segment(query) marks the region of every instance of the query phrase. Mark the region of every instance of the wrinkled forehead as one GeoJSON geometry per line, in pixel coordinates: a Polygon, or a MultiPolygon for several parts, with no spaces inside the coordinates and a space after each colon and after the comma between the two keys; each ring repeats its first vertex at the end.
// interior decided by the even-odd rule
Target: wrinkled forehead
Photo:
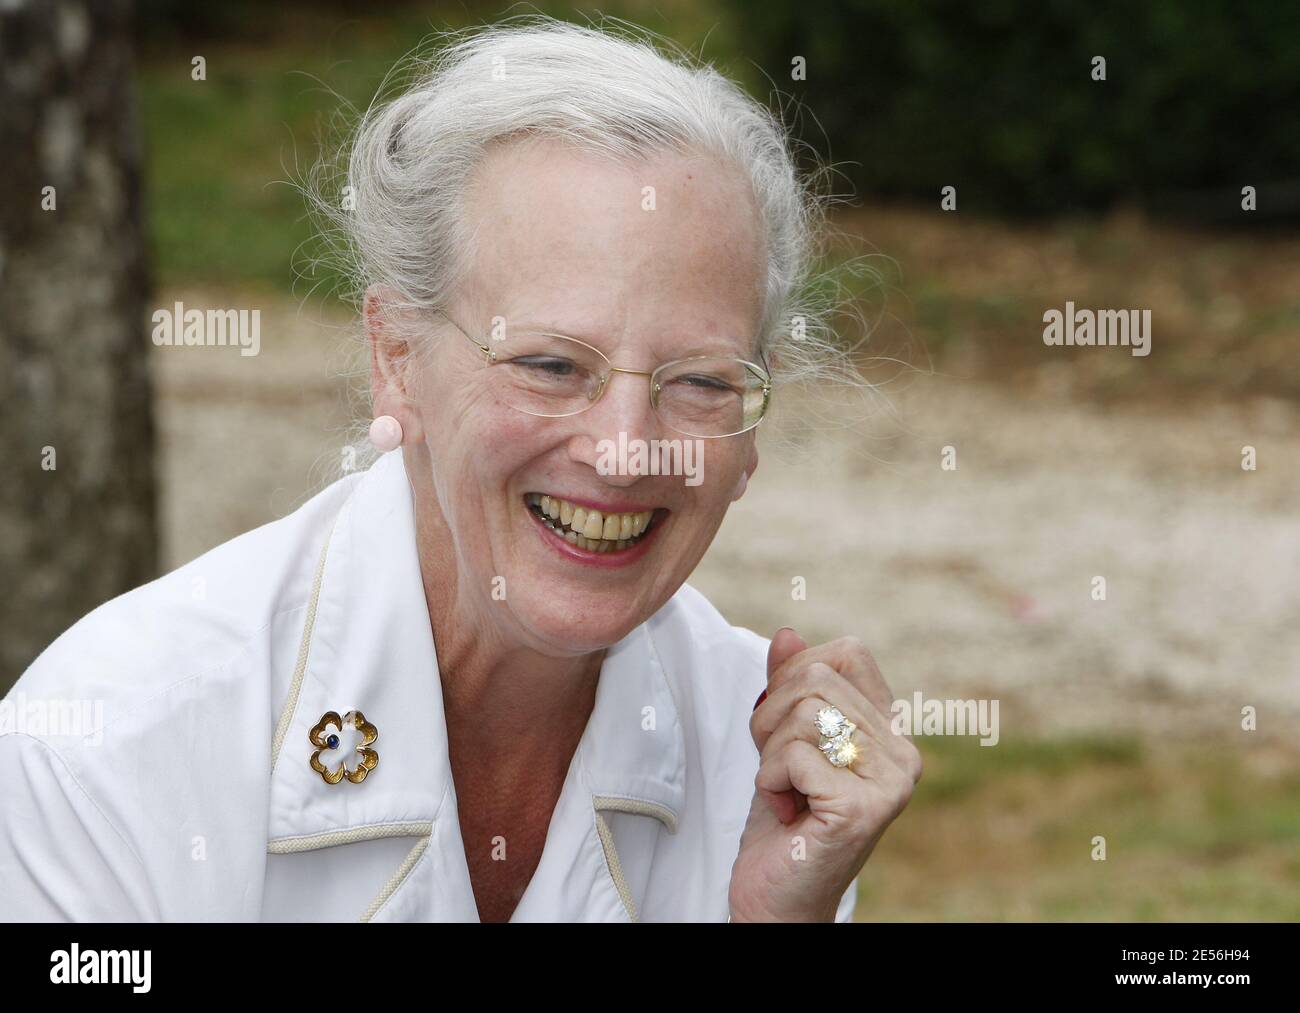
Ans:
{"type": "Polygon", "coordinates": [[[636,333],[640,329],[688,329],[752,339],[760,322],[766,289],[766,244],[762,220],[748,182],[739,168],[708,155],[668,153],[632,162],[614,161],[552,141],[515,142],[492,149],[473,176],[464,211],[475,242],[460,301],[473,313],[518,320],[547,317],[603,332],[636,333]]]}

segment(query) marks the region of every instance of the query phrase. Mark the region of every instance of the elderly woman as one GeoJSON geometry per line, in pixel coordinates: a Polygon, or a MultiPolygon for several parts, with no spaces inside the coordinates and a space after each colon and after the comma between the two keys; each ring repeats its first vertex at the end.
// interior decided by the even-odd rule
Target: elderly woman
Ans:
{"type": "Polygon", "coordinates": [[[0,737],[0,914],[9,919],[849,921],[857,873],[921,775],[917,749],[889,727],[891,694],[867,651],[849,636],[810,648],[791,628],[768,640],[731,625],[686,581],[757,467],[756,432],[782,368],[810,352],[783,342],[814,245],[815,200],[795,172],[779,123],[723,77],[630,37],[535,21],[480,31],[447,46],[409,91],[366,114],[347,160],[351,201],[337,201],[362,274],[376,462],[328,488],[298,510],[94,611],[47,649],[14,689],[27,701],[102,701],[103,720],[80,737],[17,731],[0,737]]]}

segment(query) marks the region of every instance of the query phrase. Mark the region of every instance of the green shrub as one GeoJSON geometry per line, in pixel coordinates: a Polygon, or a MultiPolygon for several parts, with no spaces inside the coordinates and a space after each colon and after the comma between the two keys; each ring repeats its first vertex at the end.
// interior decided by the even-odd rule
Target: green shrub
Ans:
{"type": "Polygon", "coordinates": [[[862,196],[935,201],[942,186],[957,186],[958,209],[1032,215],[1103,209],[1115,203],[1141,204],[1156,212],[1223,218],[1239,210],[1243,184],[1258,187],[1261,214],[1300,213],[1300,5],[1289,3],[1242,4],[1228,0],[1152,0],[1143,3],[985,0],[972,4],[927,0],[838,0],[832,3],[755,3],[728,0],[750,58],[758,65],[748,82],[761,95],[770,87],[763,74],[806,107],[799,130],[802,139],[834,159],[862,196]],[[798,55],[807,59],[807,81],[791,80],[791,60],[798,55]],[[1093,56],[1106,59],[1106,81],[1092,80],[1093,56]]]}

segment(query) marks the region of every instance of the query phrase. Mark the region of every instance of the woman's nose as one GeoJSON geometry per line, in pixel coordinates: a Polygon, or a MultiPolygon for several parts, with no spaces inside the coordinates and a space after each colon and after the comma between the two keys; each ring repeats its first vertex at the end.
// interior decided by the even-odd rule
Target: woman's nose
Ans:
{"type": "Polygon", "coordinates": [[[595,404],[583,414],[589,422],[596,439],[618,439],[620,433],[626,433],[628,439],[642,438],[648,440],[659,435],[661,427],[650,400],[649,387],[650,377],[648,373],[614,369],[607,375],[602,391],[595,404]]]}

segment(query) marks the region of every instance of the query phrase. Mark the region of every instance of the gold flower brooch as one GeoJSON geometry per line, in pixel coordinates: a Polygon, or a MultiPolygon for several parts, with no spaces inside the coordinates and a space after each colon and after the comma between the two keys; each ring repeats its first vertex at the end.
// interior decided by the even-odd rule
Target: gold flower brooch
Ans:
{"type": "Polygon", "coordinates": [[[378,753],[369,747],[377,740],[378,732],[376,726],[366,721],[360,710],[351,710],[341,717],[336,711],[326,712],[309,733],[309,739],[316,748],[310,759],[310,765],[329,785],[337,784],[345,778],[353,783],[361,783],[379,762],[378,753]],[[345,745],[345,739],[357,740],[354,745],[345,745]]]}

